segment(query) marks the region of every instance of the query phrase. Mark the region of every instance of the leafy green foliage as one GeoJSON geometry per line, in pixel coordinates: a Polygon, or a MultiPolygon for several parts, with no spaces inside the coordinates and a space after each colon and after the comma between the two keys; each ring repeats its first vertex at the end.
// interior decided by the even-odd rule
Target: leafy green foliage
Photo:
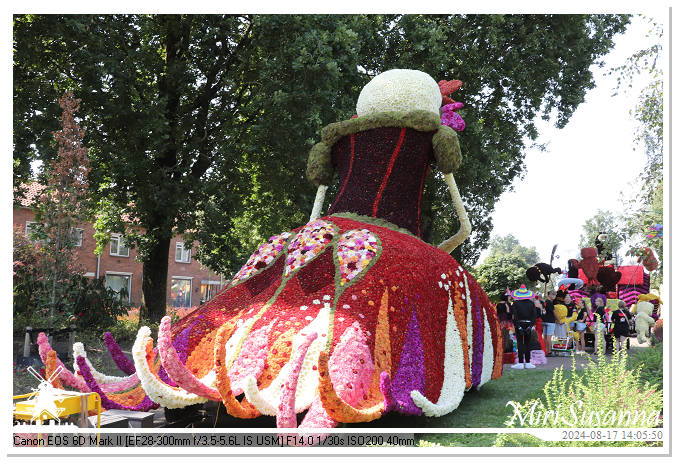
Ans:
{"type": "MultiPolygon", "coordinates": [[[[615,349],[610,359],[606,357],[603,336],[600,341],[597,351],[598,357],[596,361],[591,361],[581,370],[576,370],[574,365],[570,378],[564,376],[563,366],[553,372],[552,379],[546,383],[543,389],[543,398],[532,399],[516,406],[523,416],[525,423],[520,423],[521,417],[516,413],[506,422],[507,427],[567,427],[590,428],[625,427],[646,427],[658,417],[662,423],[663,392],[643,379],[639,368],[628,368],[627,351],[615,349]],[[530,414],[531,408],[536,422],[531,424],[530,414]]],[[[530,437],[511,434],[501,434],[496,441],[497,446],[639,446],[639,442],[582,442],[574,441],[546,442],[530,437]]]]}
{"type": "Polygon", "coordinates": [[[638,370],[642,381],[646,382],[656,389],[663,390],[663,345],[660,343],[643,350],[637,353],[629,359],[630,368],[638,370]]]}
{"type": "Polygon", "coordinates": [[[662,25],[650,22],[648,35],[657,42],[650,47],[638,51],[628,58],[624,65],[611,69],[610,74],[617,74],[618,80],[617,91],[623,87],[623,83],[627,83],[627,88],[623,90],[628,93],[635,80],[641,76],[651,80],[642,90],[635,107],[631,112],[638,123],[634,140],[645,149],[646,165],[640,176],[637,195],[628,201],[625,206],[627,213],[624,218],[625,223],[624,232],[627,239],[633,243],[632,251],[639,247],[651,247],[658,256],[660,265],[657,272],[652,273],[652,286],[657,287],[663,282],[663,250],[662,239],[645,236],[650,225],[663,223],[663,76],[663,69],[661,65],[663,56],[663,32],[662,25]]]}
{"type": "MultiPolygon", "coordinates": [[[[15,184],[29,177],[31,160],[51,160],[55,155],[48,138],[54,127],[55,97],[66,88],[76,88],[83,99],[83,119],[88,128],[94,202],[106,201],[112,208],[100,231],[127,233],[130,244],[138,247],[144,263],[143,294],[153,320],[164,315],[169,240],[173,234],[190,231],[201,244],[197,258],[222,274],[234,273],[257,244],[269,236],[305,223],[314,200],[314,187],[304,179],[306,159],[324,124],[350,119],[361,87],[375,74],[393,68],[421,69],[438,79],[460,79],[466,84],[456,95],[466,106],[460,111],[468,125],[459,140],[464,159],[455,176],[472,221],[473,236],[455,252],[462,263],[474,263],[490,238],[490,213],[503,190],[523,171],[523,145],[537,136],[533,118],[555,114],[557,126],[562,128],[594,83],[590,67],[611,48],[613,35],[623,31],[629,18],[624,15],[25,15],[14,17],[14,136],[15,184]],[[124,227],[114,219],[128,213],[129,223],[124,227]]],[[[445,185],[439,175],[426,183],[423,209],[424,239],[437,244],[459,228],[445,185]]]]}
{"type": "Polygon", "coordinates": [[[24,268],[15,274],[13,316],[15,331],[21,331],[27,326],[45,328],[51,327],[58,330],[73,326],[81,330],[99,330],[106,329],[116,324],[117,317],[126,313],[130,306],[122,302],[119,294],[105,286],[104,278],[96,279],[85,277],[77,273],[73,273],[59,283],[58,292],[59,299],[52,312],[50,287],[41,272],[24,268]]]}
{"type": "Polygon", "coordinates": [[[521,284],[525,284],[528,289],[536,289],[536,284],[529,281],[525,273],[526,269],[537,263],[539,255],[534,247],[523,247],[514,236],[510,235],[494,238],[491,242],[489,256],[472,272],[493,302],[499,300],[508,288],[512,290],[519,288],[521,284]]]}
{"type": "Polygon", "coordinates": [[[603,242],[605,251],[603,253],[610,252],[618,264],[619,258],[618,253],[624,242],[624,235],[621,230],[622,228],[618,218],[609,211],[597,210],[594,216],[586,220],[583,226],[583,231],[579,241],[579,248],[595,246],[595,241],[600,234],[606,234],[606,238],[603,242]]]}
{"type": "Polygon", "coordinates": [[[642,90],[635,108],[631,111],[638,123],[635,138],[638,143],[643,146],[647,157],[646,169],[642,176],[645,185],[644,190],[648,196],[662,179],[663,153],[663,69],[662,65],[663,55],[663,28],[661,24],[650,22],[647,37],[651,37],[657,42],[649,48],[639,50],[629,57],[623,65],[610,70],[609,74],[617,74],[617,85],[616,90],[628,93],[634,82],[640,75],[651,80],[642,90]],[[628,88],[623,88],[626,83],[628,88]]]}
{"type": "MultiPolygon", "coordinates": [[[[418,68],[440,78],[462,79],[464,85],[454,96],[466,105],[459,112],[468,124],[459,137],[463,159],[456,178],[472,223],[473,235],[453,253],[459,261],[470,266],[477,261],[481,250],[487,247],[492,227],[490,215],[497,200],[501,194],[523,170],[523,150],[527,142],[536,138],[535,117],[546,119],[555,113],[556,127],[563,127],[594,83],[590,67],[611,48],[613,35],[623,31],[628,20],[627,16],[589,15],[458,15],[430,17],[404,16],[395,28],[408,40],[398,43],[387,51],[390,67],[408,67],[412,60],[423,60],[418,68]]],[[[425,197],[423,212],[431,217],[431,229],[424,235],[427,241],[439,243],[459,227],[443,185],[437,182],[426,184],[435,191],[425,197]]]]}
{"type": "Polygon", "coordinates": [[[14,262],[13,291],[13,327],[15,331],[22,332],[26,326],[45,328],[52,327],[57,330],[72,326],[82,330],[95,330],[105,329],[116,324],[117,317],[125,313],[129,308],[113,290],[106,288],[104,279],[90,279],[77,272],[70,273],[58,282],[55,305],[52,306],[52,284],[42,268],[45,251],[40,244],[29,240],[20,228],[15,228],[13,236],[13,258],[14,262]]]}

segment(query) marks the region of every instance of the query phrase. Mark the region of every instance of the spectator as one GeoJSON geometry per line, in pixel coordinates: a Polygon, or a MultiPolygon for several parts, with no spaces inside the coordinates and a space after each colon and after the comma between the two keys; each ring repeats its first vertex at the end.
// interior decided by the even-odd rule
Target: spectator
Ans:
{"type": "Polygon", "coordinates": [[[554,305],[553,301],[556,296],[556,292],[553,290],[547,294],[542,315],[543,327],[543,335],[545,343],[546,355],[548,357],[552,355],[551,350],[551,339],[554,333],[555,325],[554,305]]]}
{"type": "Polygon", "coordinates": [[[519,369],[534,369],[536,366],[530,363],[530,351],[529,351],[531,335],[537,316],[537,309],[534,300],[534,293],[526,288],[524,284],[519,289],[514,291],[512,294],[514,301],[511,307],[517,341],[518,361],[512,368],[519,369]]]}
{"type": "Polygon", "coordinates": [[[599,337],[604,334],[605,325],[606,319],[606,315],[603,298],[596,297],[592,311],[592,315],[595,317],[596,321],[594,324],[595,340],[595,345],[594,354],[598,356],[599,337]]]}
{"type": "Polygon", "coordinates": [[[501,298],[500,302],[498,302],[496,306],[496,310],[498,315],[498,319],[501,321],[511,321],[512,318],[510,309],[509,298],[511,293],[508,288],[507,291],[501,298]]]}
{"type": "Polygon", "coordinates": [[[586,307],[582,299],[576,299],[575,307],[578,312],[575,328],[579,336],[578,341],[576,345],[576,354],[584,354],[585,350],[585,333],[587,326],[587,320],[589,316],[589,312],[586,307]],[[578,345],[580,346],[580,350],[577,349],[578,345]]]}
{"type": "Polygon", "coordinates": [[[611,316],[611,320],[614,325],[613,333],[618,343],[618,350],[621,350],[626,340],[630,335],[630,324],[629,322],[632,316],[623,300],[620,300],[618,304],[618,309],[612,312],[611,316]]]}
{"type": "MultiPolygon", "coordinates": [[[[564,297],[564,304],[567,308],[568,309],[567,314],[567,318],[571,318],[574,312],[576,311],[575,304],[570,294],[566,294],[564,297]]],[[[570,322],[569,327],[573,330],[575,326],[575,322],[570,322]]]]}

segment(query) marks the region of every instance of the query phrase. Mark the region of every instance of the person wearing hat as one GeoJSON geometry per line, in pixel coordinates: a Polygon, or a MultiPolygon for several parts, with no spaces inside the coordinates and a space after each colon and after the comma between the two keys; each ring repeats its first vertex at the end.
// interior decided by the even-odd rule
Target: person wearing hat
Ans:
{"type": "Polygon", "coordinates": [[[518,358],[518,362],[510,367],[517,369],[527,368],[532,369],[537,367],[530,362],[530,345],[531,333],[537,317],[537,310],[534,301],[534,293],[528,289],[522,284],[520,288],[511,293],[514,301],[511,308],[517,341],[518,358]]]}

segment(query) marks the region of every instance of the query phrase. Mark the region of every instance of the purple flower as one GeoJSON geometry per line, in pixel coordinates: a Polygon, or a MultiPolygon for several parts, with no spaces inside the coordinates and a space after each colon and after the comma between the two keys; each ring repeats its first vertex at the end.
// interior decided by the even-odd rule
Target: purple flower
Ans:
{"type": "Polygon", "coordinates": [[[464,106],[461,102],[456,102],[454,103],[448,104],[442,107],[442,113],[441,117],[442,125],[448,126],[457,131],[462,131],[466,127],[466,123],[462,118],[456,111],[464,106]]]}
{"type": "Polygon", "coordinates": [[[484,333],[484,323],[482,309],[478,302],[478,295],[474,292],[474,301],[472,311],[474,311],[473,324],[473,340],[472,363],[472,385],[479,385],[481,380],[483,359],[484,341],[483,337],[484,333]]]}
{"type": "Polygon", "coordinates": [[[128,375],[132,375],[136,371],[133,362],[126,357],[110,332],[106,332],[104,335],[105,344],[107,347],[117,367],[123,372],[128,375]]]}
{"type": "Polygon", "coordinates": [[[453,102],[455,103],[448,104],[444,106],[442,108],[444,112],[449,111],[455,111],[455,112],[460,109],[464,106],[462,102],[453,102]]]}
{"type": "Polygon", "coordinates": [[[140,403],[134,406],[125,405],[112,400],[102,391],[98,384],[94,379],[85,359],[81,356],[78,356],[76,360],[80,372],[85,382],[92,392],[98,393],[101,399],[101,404],[104,409],[116,409],[136,411],[142,411],[146,412],[150,409],[156,409],[160,406],[149,399],[151,398],[146,395],[140,403]]]}
{"type": "MultiPolygon", "coordinates": [[[[410,391],[417,390],[423,393],[425,389],[425,377],[424,356],[419,327],[414,305],[413,312],[407,330],[398,369],[391,382],[389,396],[385,396],[389,408],[407,415],[422,415],[422,411],[413,401],[410,395],[410,391]]],[[[388,377],[383,379],[381,375],[381,387],[385,388],[388,384],[388,377]]]]}

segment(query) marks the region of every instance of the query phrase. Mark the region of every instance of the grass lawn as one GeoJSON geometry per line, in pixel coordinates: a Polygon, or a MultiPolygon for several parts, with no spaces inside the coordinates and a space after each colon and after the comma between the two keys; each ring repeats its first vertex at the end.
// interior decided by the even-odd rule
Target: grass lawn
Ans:
{"type": "MultiPolygon", "coordinates": [[[[473,390],[466,393],[458,408],[449,414],[441,417],[405,416],[395,413],[390,413],[378,420],[370,422],[370,427],[381,428],[466,428],[505,427],[505,422],[514,411],[511,407],[505,406],[508,401],[524,402],[528,399],[542,397],[542,388],[553,375],[553,369],[513,370],[507,365],[501,378],[487,383],[478,391],[473,390]]],[[[476,447],[493,446],[497,434],[424,434],[415,435],[417,446],[467,446],[476,447]]],[[[365,427],[367,424],[345,424],[344,427],[365,427]]],[[[565,370],[564,377],[569,376],[569,372],[565,370]]]]}
{"type": "MultiPolygon", "coordinates": [[[[506,406],[508,401],[523,402],[532,398],[544,397],[542,390],[544,385],[552,376],[554,370],[512,370],[507,365],[501,378],[487,383],[478,391],[471,391],[466,393],[459,407],[451,413],[445,416],[437,418],[426,418],[422,427],[478,428],[487,427],[504,427],[506,422],[514,412],[511,406],[506,406]]],[[[415,437],[420,441],[419,446],[455,446],[472,447],[493,446],[497,434],[419,434],[415,437]]],[[[564,371],[564,376],[568,376],[570,371],[564,371]]]]}

